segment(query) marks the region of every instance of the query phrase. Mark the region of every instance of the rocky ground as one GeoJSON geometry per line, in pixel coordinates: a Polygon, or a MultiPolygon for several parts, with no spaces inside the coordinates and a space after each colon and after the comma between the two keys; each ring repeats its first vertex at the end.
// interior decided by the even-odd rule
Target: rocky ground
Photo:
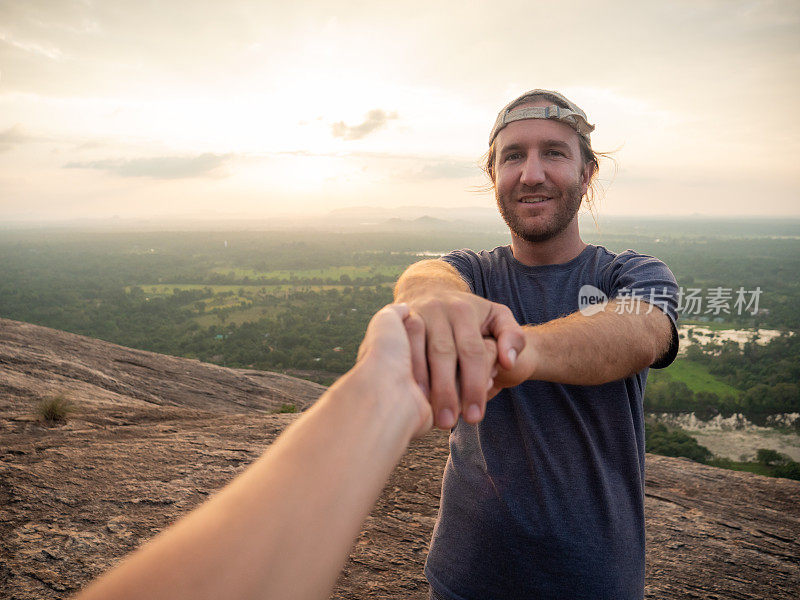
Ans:
{"type": "MultiPolygon", "coordinates": [[[[278,375],[234,370],[131,350],[50,330],[0,319],[0,599],[64,598],[220,488],[257,456],[298,415],[269,413],[284,402],[306,407],[321,393],[320,386],[278,375]],[[67,390],[78,408],[65,424],[48,427],[34,416],[36,399],[42,396],[67,390]]],[[[647,455],[646,506],[648,554],[647,597],[657,599],[713,598],[720,599],[795,599],[800,586],[800,483],[713,468],[683,460],[647,455]]],[[[437,431],[414,443],[390,479],[358,539],[331,598],[341,599],[387,599],[428,598],[422,568],[437,509],[441,473],[447,454],[447,436],[437,431]]]]}
{"type": "Polygon", "coordinates": [[[243,369],[231,369],[197,361],[126,348],[107,342],[0,318],[0,410],[23,414],[30,411],[30,404],[50,395],[65,394],[75,400],[86,418],[110,423],[116,422],[115,412],[126,416],[131,409],[147,411],[156,407],[175,407],[225,413],[271,412],[286,404],[294,404],[299,411],[314,402],[325,387],[281,374],[243,369]]]}

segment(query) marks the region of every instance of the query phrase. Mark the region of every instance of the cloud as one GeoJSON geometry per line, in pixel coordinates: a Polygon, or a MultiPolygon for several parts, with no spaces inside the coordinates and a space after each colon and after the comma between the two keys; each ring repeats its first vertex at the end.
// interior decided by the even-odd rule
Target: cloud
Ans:
{"type": "Polygon", "coordinates": [[[45,135],[38,133],[32,134],[18,123],[9,128],[1,131],[0,132],[0,153],[8,151],[18,146],[29,144],[53,144],[62,146],[67,145],[78,151],[92,150],[110,145],[107,141],[100,139],[93,139],[77,138],[73,136],[59,135],[45,135]]]}
{"type": "Polygon", "coordinates": [[[207,153],[195,156],[174,156],[141,158],[122,160],[106,160],[79,162],[70,162],[63,168],[91,169],[102,170],[123,177],[146,177],[158,179],[181,179],[210,176],[232,158],[231,154],[222,155],[207,153]]]}
{"type": "Polygon", "coordinates": [[[355,140],[360,139],[373,132],[385,127],[389,120],[397,118],[397,113],[387,113],[380,109],[375,109],[368,112],[364,121],[357,125],[350,126],[341,121],[334,123],[331,127],[333,137],[341,137],[346,140],[355,140]]]}
{"type": "Polygon", "coordinates": [[[434,162],[424,165],[413,173],[414,177],[419,180],[452,179],[461,179],[475,176],[480,173],[477,164],[473,161],[455,161],[451,160],[434,162]]]}
{"type": "Polygon", "coordinates": [[[104,147],[109,145],[108,142],[103,141],[95,139],[88,140],[78,143],[74,146],[74,150],[81,151],[89,150],[93,150],[104,147]]]}
{"type": "Polygon", "coordinates": [[[33,140],[33,138],[26,134],[19,124],[15,124],[15,125],[1,132],[0,133],[0,152],[4,152],[9,150],[13,147],[33,140]]]}
{"type": "Polygon", "coordinates": [[[32,54],[52,60],[60,60],[64,57],[62,51],[57,47],[50,45],[42,45],[35,42],[27,42],[14,39],[0,32],[0,41],[4,42],[13,47],[23,52],[32,54]]]}

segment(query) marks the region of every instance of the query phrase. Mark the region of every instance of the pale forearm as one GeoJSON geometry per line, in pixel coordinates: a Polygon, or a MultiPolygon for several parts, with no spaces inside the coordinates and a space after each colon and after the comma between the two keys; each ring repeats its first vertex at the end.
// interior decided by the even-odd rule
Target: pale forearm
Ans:
{"type": "Polygon", "coordinates": [[[387,477],[399,460],[419,423],[419,416],[405,404],[388,403],[386,393],[359,381],[358,367],[348,375],[346,394],[342,390],[342,380],[278,439],[261,458],[225,490],[130,558],[119,572],[113,572],[85,591],[80,600],[99,598],[167,598],[171,599],[232,598],[326,598],[366,515],[379,494],[387,477]]]}
{"type": "Polygon", "coordinates": [[[574,385],[597,385],[627,377],[651,365],[668,347],[671,335],[671,326],[665,314],[654,306],[649,314],[644,314],[648,308],[645,304],[639,314],[615,312],[616,303],[611,302],[604,311],[588,316],[578,313],[540,325],[525,327],[526,345],[519,363],[521,369],[527,369],[524,379],[534,379],[574,385]]]}
{"type": "Polygon", "coordinates": [[[395,302],[409,302],[422,295],[445,291],[470,292],[469,288],[456,269],[449,264],[441,260],[426,260],[411,264],[398,280],[394,292],[395,302]]]}

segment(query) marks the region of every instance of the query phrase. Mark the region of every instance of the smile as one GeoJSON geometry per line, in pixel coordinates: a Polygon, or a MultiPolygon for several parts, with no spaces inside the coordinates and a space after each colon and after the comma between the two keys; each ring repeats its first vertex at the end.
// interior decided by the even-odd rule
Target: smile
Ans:
{"type": "Polygon", "coordinates": [[[543,197],[524,197],[519,200],[519,202],[529,204],[534,204],[543,202],[550,199],[551,198],[543,197]]]}

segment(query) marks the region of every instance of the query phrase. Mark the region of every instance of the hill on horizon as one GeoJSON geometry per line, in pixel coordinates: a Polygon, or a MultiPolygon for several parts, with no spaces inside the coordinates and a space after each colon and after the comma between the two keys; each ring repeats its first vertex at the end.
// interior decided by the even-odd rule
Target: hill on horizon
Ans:
{"type": "MultiPolygon", "coordinates": [[[[285,404],[306,408],[325,390],[320,385],[279,374],[230,368],[136,350],[35,325],[0,318],[0,599],[66,598],[119,559],[206,499],[255,459],[298,415],[272,413],[285,404]],[[64,424],[48,426],[35,417],[36,402],[42,397],[66,392],[76,407],[64,424]]],[[[800,583],[800,482],[719,469],[688,461],[647,454],[646,487],[647,553],[646,597],[662,600],[691,598],[794,599],[800,583]]],[[[447,435],[437,430],[414,442],[390,479],[357,540],[332,596],[337,599],[427,599],[427,585],[421,572],[438,507],[442,470],[448,454],[447,435]]]]}

